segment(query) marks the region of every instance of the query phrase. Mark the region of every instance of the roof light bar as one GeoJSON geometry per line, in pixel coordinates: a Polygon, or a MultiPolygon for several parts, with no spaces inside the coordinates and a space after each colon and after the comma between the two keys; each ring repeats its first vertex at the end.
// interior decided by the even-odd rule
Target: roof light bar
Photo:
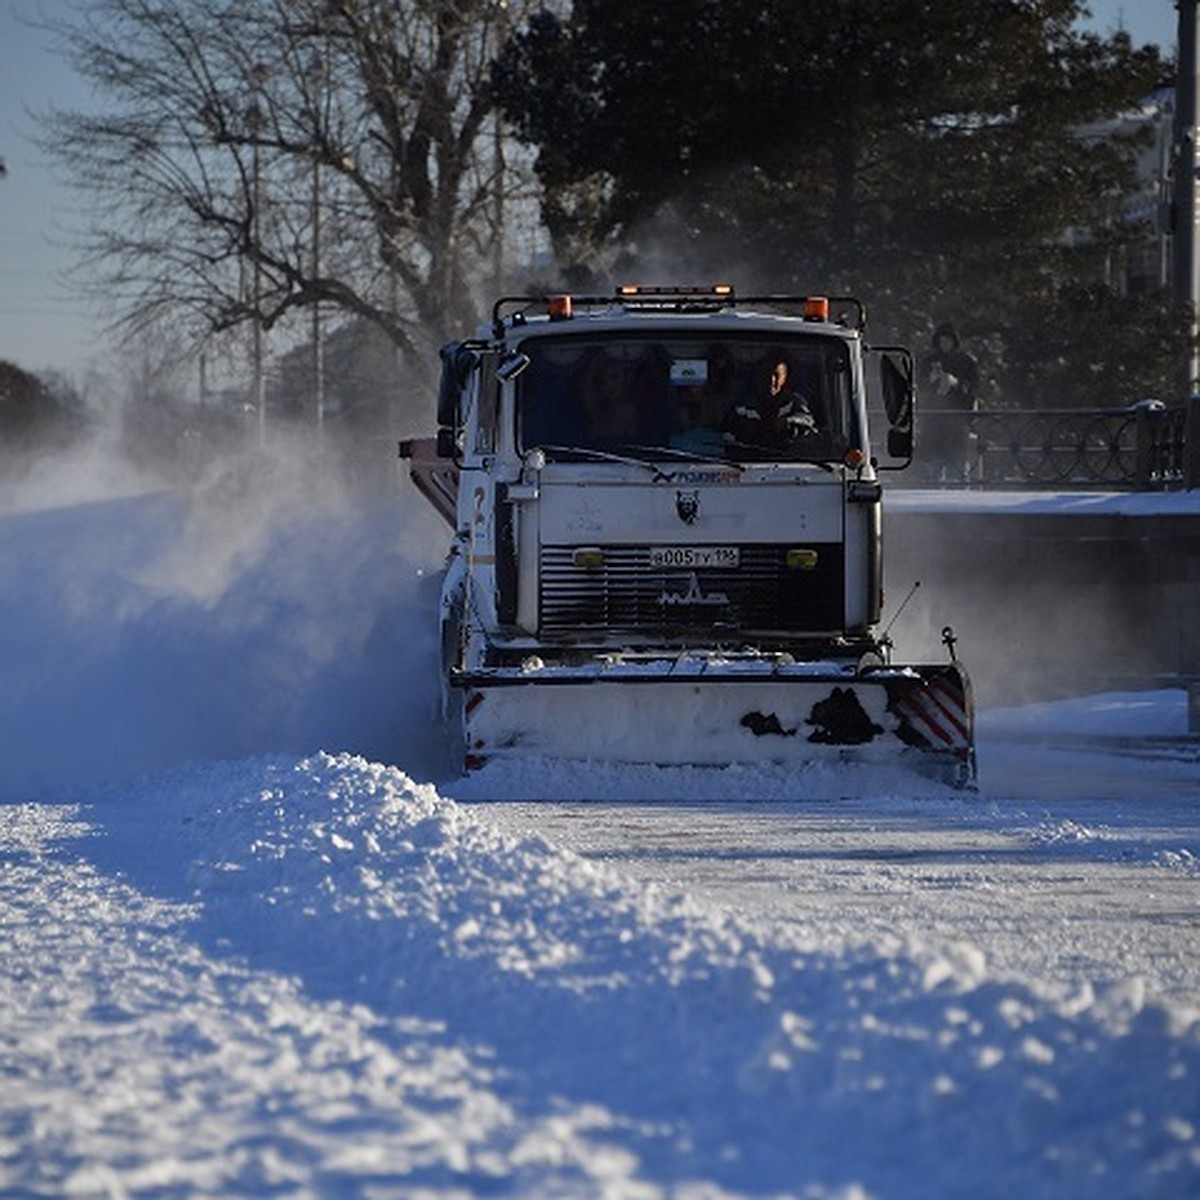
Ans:
{"type": "Polygon", "coordinates": [[[729,284],[691,285],[649,285],[625,284],[617,287],[617,295],[621,297],[658,296],[709,296],[727,298],[732,298],[734,294],[733,286],[729,284]]]}

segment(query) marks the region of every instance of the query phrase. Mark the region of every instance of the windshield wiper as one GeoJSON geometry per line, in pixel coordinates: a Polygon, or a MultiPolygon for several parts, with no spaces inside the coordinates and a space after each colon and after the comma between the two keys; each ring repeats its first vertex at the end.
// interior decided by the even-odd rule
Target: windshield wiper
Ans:
{"type": "MultiPolygon", "coordinates": [[[[655,463],[644,458],[610,452],[592,447],[552,444],[541,444],[532,448],[541,450],[549,454],[572,455],[592,461],[610,462],[647,468],[652,472],[655,482],[670,481],[670,476],[663,473],[655,463]]],[[[634,450],[642,447],[629,447],[634,450]]]]}
{"type": "Polygon", "coordinates": [[[673,462],[706,464],[741,473],[745,470],[745,464],[718,456],[702,454],[676,447],[635,444],[622,444],[620,449],[631,453],[617,453],[592,447],[551,444],[542,444],[536,447],[550,454],[568,454],[595,461],[605,461],[645,467],[653,472],[655,482],[670,482],[675,478],[674,473],[663,471],[653,459],[667,457],[673,462]]]}
{"type": "MultiPolygon", "coordinates": [[[[651,456],[667,456],[673,461],[700,463],[717,466],[740,472],[744,470],[744,464],[721,457],[703,454],[676,447],[629,444],[622,448],[651,456]]],[[[673,477],[665,474],[664,478],[669,480],[673,477]]]]}

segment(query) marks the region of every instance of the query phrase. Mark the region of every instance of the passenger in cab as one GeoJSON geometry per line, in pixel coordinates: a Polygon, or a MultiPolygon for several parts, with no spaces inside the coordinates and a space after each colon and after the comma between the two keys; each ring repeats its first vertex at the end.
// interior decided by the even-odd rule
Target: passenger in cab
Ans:
{"type": "Polygon", "coordinates": [[[625,363],[597,354],[589,364],[583,381],[582,400],[585,422],[585,436],[589,442],[626,442],[636,439],[639,420],[639,412],[633,389],[633,375],[625,363]]]}

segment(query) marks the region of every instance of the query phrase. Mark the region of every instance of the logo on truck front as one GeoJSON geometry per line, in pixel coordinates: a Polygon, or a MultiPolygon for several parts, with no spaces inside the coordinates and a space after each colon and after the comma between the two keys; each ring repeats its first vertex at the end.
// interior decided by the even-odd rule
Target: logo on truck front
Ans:
{"type": "Polygon", "coordinates": [[[690,525],[696,521],[699,510],[699,491],[676,491],[676,507],[678,515],[683,522],[690,525]]]}
{"type": "Polygon", "coordinates": [[[688,583],[685,592],[668,592],[664,590],[659,597],[658,603],[664,607],[675,606],[705,606],[724,607],[730,604],[729,596],[724,591],[716,591],[709,594],[703,593],[696,574],[692,573],[687,577],[688,583]]]}

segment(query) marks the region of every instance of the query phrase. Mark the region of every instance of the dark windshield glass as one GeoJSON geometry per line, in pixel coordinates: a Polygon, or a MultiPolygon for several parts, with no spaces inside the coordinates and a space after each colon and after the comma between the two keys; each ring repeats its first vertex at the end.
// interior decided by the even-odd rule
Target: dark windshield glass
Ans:
{"type": "Polygon", "coordinates": [[[625,448],[667,448],[673,452],[740,461],[840,459],[848,445],[849,371],[847,350],[841,341],[812,337],[725,336],[719,339],[670,335],[667,339],[632,335],[620,340],[579,338],[530,339],[522,345],[532,362],[519,378],[519,437],[523,450],[537,446],[618,452],[625,448]]]}

